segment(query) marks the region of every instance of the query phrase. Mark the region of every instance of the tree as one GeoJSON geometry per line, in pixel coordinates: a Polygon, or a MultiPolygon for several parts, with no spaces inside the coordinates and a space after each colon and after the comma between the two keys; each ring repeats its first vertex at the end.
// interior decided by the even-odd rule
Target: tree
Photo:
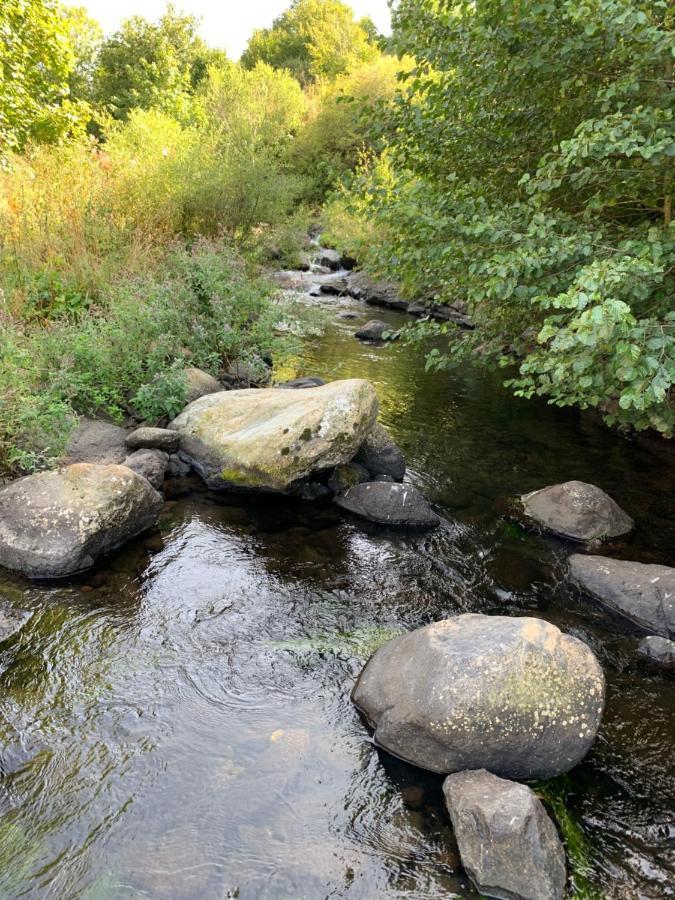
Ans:
{"type": "Polygon", "coordinates": [[[355,65],[373,58],[377,55],[377,46],[372,39],[374,28],[368,20],[357,22],[350,7],[339,0],[293,0],[290,8],[275,20],[271,28],[255,30],[240,62],[250,69],[259,62],[265,62],[277,69],[287,69],[304,85],[324,76],[332,77],[345,72],[355,65]]]}
{"type": "Polygon", "coordinates": [[[99,23],[88,15],[84,7],[65,7],[62,12],[67,38],[75,61],[68,80],[70,98],[91,101],[93,93],[93,78],[99,51],[103,41],[103,33],[99,23]]]}
{"type": "Polygon", "coordinates": [[[68,41],[66,26],[55,0],[4,0],[0,5],[0,153],[13,149],[20,149],[30,140],[56,140],[75,122],[77,110],[68,104],[69,77],[74,65],[74,57],[68,41]]]}
{"type": "Polygon", "coordinates": [[[104,42],[100,50],[94,76],[94,96],[99,103],[109,107],[115,118],[125,120],[133,108],[175,110],[192,88],[192,66],[205,48],[196,34],[198,22],[193,16],[180,16],[170,4],[165,13],[156,25],[138,16],[125,20],[119,30],[104,42]]]}
{"type": "Polygon", "coordinates": [[[399,95],[394,120],[396,145],[362,180],[352,199],[363,217],[378,222],[381,241],[367,249],[374,265],[390,265],[411,293],[434,297],[441,302],[467,301],[478,328],[467,340],[452,340],[447,354],[433,353],[429,365],[442,367],[469,351],[519,370],[509,384],[522,396],[542,395],[557,404],[600,408],[609,422],[674,432],[673,387],[675,380],[675,227],[672,222],[673,160],[675,153],[673,58],[675,51],[673,3],[663,0],[400,0],[394,15],[395,41],[417,61],[399,95]]]}

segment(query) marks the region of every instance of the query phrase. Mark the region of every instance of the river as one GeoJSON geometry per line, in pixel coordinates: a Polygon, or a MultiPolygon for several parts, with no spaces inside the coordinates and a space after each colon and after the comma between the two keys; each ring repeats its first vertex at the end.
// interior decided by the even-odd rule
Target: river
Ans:
{"type": "Polygon", "coordinates": [[[558,786],[587,856],[587,876],[575,878],[581,895],[612,899],[673,897],[675,778],[672,765],[675,701],[672,681],[636,660],[637,637],[575,594],[563,579],[569,544],[524,531],[504,516],[503,498],[560,481],[583,479],[603,487],[637,521],[634,535],[610,551],[621,558],[672,564],[675,541],[675,463],[671,447],[615,435],[590,416],[512,397],[501,385],[501,376],[468,367],[438,375],[425,373],[419,349],[402,344],[366,345],[352,337],[357,325],[375,316],[399,327],[404,314],[369,309],[354,300],[324,299],[332,317],[323,337],[311,340],[294,374],[368,378],[378,389],[382,419],[408,457],[408,476],[445,519],[442,528],[427,534],[392,532],[344,517],[332,504],[210,495],[197,487],[165,504],[158,534],[139,538],[94,571],[67,585],[35,585],[0,573],[0,595],[32,615],[20,632],[1,647],[0,897],[99,899],[144,897],[200,900],[230,897],[294,900],[475,897],[460,867],[441,793],[441,779],[393,759],[376,747],[348,697],[368,652],[382,637],[464,611],[541,616],[585,641],[596,651],[608,679],[608,700],[601,732],[591,754],[558,786]]]}

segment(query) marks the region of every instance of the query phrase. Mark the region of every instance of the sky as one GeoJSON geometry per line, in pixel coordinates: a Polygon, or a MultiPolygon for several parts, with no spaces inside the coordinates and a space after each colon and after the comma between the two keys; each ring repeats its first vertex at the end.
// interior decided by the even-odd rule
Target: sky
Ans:
{"type": "MultiPolygon", "coordinates": [[[[213,46],[225,48],[230,58],[238,59],[254,29],[269,26],[276,17],[290,5],[290,0],[181,0],[176,0],[175,5],[179,11],[192,14],[201,19],[200,34],[207,43],[213,46]]],[[[116,30],[121,20],[133,15],[140,15],[151,20],[160,17],[166,6],[166,0],[73,0],[70,4],[84,6],[90,15],[98,21],[106,34],[116,30]]],[[[390,22],[387,0],[346,0],[353,8],[357,17],[369,15],[380,31],[388,33],[390,22]]]]}

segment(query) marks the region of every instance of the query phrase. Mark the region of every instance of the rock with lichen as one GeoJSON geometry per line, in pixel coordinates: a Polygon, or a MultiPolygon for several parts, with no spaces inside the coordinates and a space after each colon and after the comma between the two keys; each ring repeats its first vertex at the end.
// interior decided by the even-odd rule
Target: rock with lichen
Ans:
{"type": "Polygon", "coordinates": [[[605,684],[602,669],[590,648],[578,639],[562,633],[556,626],[540,619],[465,614],[429,625],[386,643],[368,661],[353,692],[353,701],[375,730],[375,741],[389,752],[422,768],[445,774],[471,769],[484,769],[506,778],[549,778],[568,771],[584,757],[596,737],[604,706],[605,684]]]}
{"type": "Polygon", "coordinates": [[[110,552],[155,523],[163,502],[161,496],[147,480],[124,466],[78,463],[62,469],[40,473],[19,479],[0,491],[0,565],[34,578],[50,578],[68,576],[89,568],[100,557],[110,552]]]}
{"type": "Polygon", "coordinates": [[[296,482],[317,472],[350,462],[375,422],[378,406],[375,390],[369,382],[358,378],[334,382],[308,390],[249,389],[220,393],[202,398],[189,405],[168,427],[179,433],[180,453],[213,489],[243,489],[265,491],[289,491],[296,482]]]}

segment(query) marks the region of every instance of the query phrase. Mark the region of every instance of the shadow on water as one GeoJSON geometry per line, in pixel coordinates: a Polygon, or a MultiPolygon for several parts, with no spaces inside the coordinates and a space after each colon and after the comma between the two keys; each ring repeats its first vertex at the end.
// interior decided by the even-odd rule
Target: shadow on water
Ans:
{"type": "MultiPolygon", "coordinates": [[[[401,535],[343,518],[332,506],[235,498],[196,492],[166,504],[157,534],[146,535],[73,584],[42,586],[3,576],[0,594],[33,614],[22,630],[1,647],[0,897],[111,898],[398,898],[472,897],[442,805],[441,781],[378,751],[348,698],[356,676],[378,640],[460,611],[540,615],[588,642],[599,655],[608,677],[608,706],[601,734],[591,754],[568,778],[566,805],[590,845],[587,882],[604,897],[672,897],[674,780],[671,763],[675,698],[671,682],[635,662],[636,635],[623,631],[574,594],[563,580],[568,544],[524,532],[500,514],[500,498],[575,477],[604,487],[637,521],[635,534],[611,553],[645,561],[672,563],[675,529],[673,457],[641,440],[618,438],[588,417],[514,399],[501,388],[499,377],[469,369],[437,376],[426,374],[417,351],[398,343],[378,347],[357,342],[351,333],[371,312],[352,301],[334,300],[336,312],[353,309],[358,321],[336,319],[308,350],[296,374],[368,378],[377,386],[383,420],[407,454],[411,478],[445,517],[445,526],[429,534],[401,535]]],[[[376,314],[397,326],[400,314],[376,314]]]]}

